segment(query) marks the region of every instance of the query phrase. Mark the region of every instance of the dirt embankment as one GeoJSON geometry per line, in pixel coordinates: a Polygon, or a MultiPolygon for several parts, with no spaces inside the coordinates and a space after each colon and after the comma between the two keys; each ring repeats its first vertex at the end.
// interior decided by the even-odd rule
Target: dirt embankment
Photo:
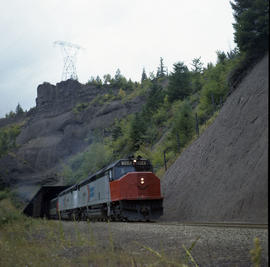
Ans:
{"type": "Polygon", "coordinates": [[[230,95],[213,124],[189,147],[188,147],[168,170],[162,180],[162,188],[164,196],[164,214],[163,219],[181,221],[230,221],[264,223],[268,223],[268,119],[268,53],[251,71],[242,81],[234,92],[230,95]]]}

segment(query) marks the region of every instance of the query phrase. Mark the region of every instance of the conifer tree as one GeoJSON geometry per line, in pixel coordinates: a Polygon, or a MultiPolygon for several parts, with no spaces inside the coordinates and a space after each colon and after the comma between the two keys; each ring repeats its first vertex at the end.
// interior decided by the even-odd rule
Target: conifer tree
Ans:
{"type": "Polygon", "coordinates": [[[160,57],[160,64],[158,68],[156,77],[159,78],[160,78],[165,76],[165,68],[164,66],[163,59],[164,58],[160,57]]]}
{"type": "Polygon", "coordinates": [[[174,70],[169,78],[169,82],[167,94],[168,94],[168,99],[171,103],[172,102],[178,99],[182,99],[182,100],[190,94],[192,90],[191,87],[191,83],[190,74],[188,69],[186,65],[182,62],[177,63],[173,65],[174,70]]]}
{"type": "Polygon", "coordinates": [[[20,104],[18,103],[17,107],[16,108],[16,112],[15,110],[16,114],[17,115],[25,113],[24,112],[20,104]]]}
{"type": "Polygon", "coordinates": [[[141,82],[142,82],[147,79],[147,74],[146,76],[145,68],[143,68],[143,70],[141,78],[141,82]]]}
{"type": "Polygon", "coordinates": [[[234,12],[234,16],[236,23],[232,24],[235,30],[234,39],[238,46],[241,52],[247,52],[248,54],[257,53],[262,53],[268,49],[269,39],[269,0],[235,0],[230,2],[234,12]]]}
{"type": "Polygon", "coordinates": [[[203,63],[201,61],[201,57],[197,58],[195,58],[193,59],[191,64],[193,68],[192,67],[192,72],[197,73],[201,73],[203,69],[203,63]]]}

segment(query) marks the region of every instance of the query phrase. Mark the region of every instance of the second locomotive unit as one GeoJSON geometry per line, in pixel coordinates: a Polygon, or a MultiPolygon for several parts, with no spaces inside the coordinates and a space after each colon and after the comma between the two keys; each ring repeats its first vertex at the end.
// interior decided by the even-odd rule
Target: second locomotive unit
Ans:
{"type": "Polygon", "coordinates": [[[150,221],[158,219],[163,213],[163,209],[162,205],[163,199],[160,188],[160,180],[153,172],[152,166],[149,160],[139,157],[136,159],[132,158],[119,160],[90,176],[86,179],[70,187],[63,191],[55,198],[50,201],[50,210],[49,212],[50,218],[74,219],[78,220],[93,219],[104,219],[126,221],[150,221]]]}

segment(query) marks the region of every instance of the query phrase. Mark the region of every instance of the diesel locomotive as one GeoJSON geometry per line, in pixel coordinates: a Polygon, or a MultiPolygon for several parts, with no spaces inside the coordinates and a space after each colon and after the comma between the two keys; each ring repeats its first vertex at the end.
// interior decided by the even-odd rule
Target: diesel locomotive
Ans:
{"type": "Polygon", "coordinates": [[[162,207],[163,198],[161,195],[160,182],[159,178],[153,173],[153,169],[149,160],[140,157],[136,158],[121,159],[90,176],[86,179],[70,187],[59,193],[57,197],[51,200],[49,206],[49,217],[56,219],[72,219],[81,220],[92,219],[96,220],[137,221],[153,221],[159,218],[163,213],[163,205],[162,207]]]}

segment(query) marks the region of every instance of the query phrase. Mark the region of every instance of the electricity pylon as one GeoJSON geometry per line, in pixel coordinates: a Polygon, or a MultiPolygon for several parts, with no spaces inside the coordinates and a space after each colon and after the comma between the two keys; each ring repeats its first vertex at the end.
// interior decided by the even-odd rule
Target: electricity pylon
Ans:
{"type": "Polygon", "coordinates": [[[64,65],[62,75],[62,81],[64,81],[68,79],[71,79],[78,80],[78,78],[76,70],[76,65],[75,67],[76,61],[76,57],[79,50],[83,48],[78,45],[63,41],[56,41],[55,40],[54,45],[58,45],[61,47],[62,55],[63,53],[64,65]]]}

